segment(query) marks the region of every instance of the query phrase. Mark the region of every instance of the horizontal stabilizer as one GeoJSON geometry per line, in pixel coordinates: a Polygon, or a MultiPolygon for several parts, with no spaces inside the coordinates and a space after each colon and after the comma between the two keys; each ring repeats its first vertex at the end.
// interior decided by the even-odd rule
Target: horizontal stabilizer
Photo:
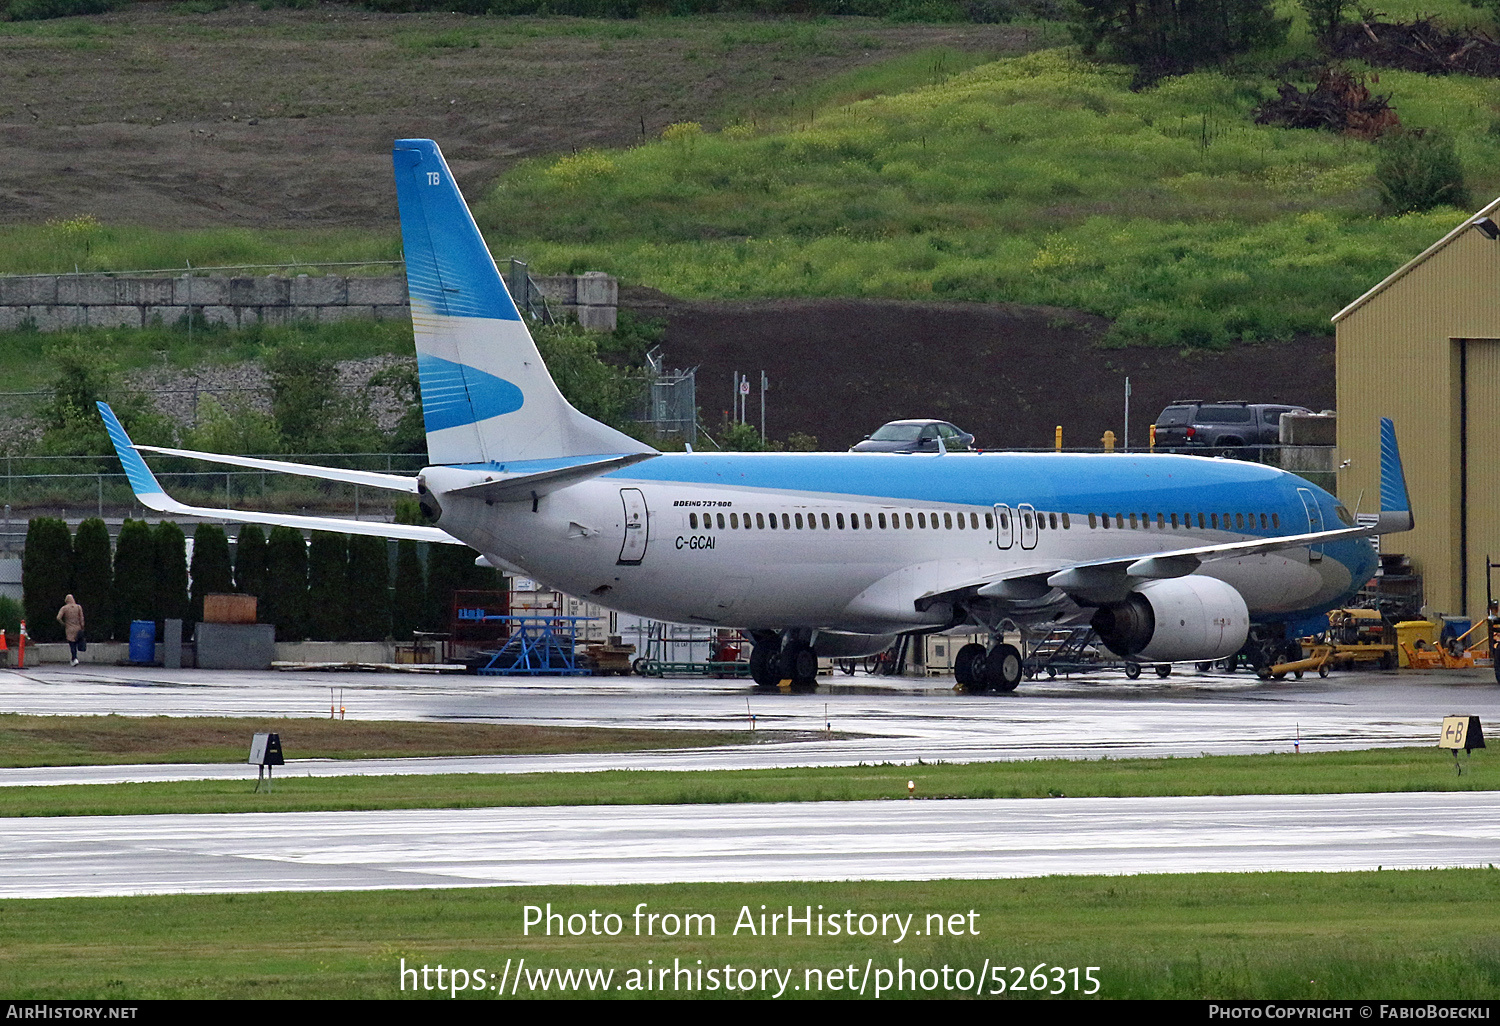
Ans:
{"type": "Polygon", "coordinates": [[[250,457],[215,454],[189,450],[134,444],[133,448],[141,452],[188,458],[229,465],[367,486],[382,489],[416,494],[418,490],[417,478],[398,475],[316,466],[292,462],[250,457]]]}
{"type": "Polygon", "coordinates": [[[367,521],[191,506],[177,501],[167,495],[133,444],[116,416],[107,404],[99,401],[98,407],[111,440],[136,498],[146,507],[164,513],[238,522],[290,527],[301,530],[314,530],[460,545],[465,544],[438,528],[367,521]]]}
{"type": "Polygon", "coordinates": [[[529,500],[563,487],[635,464],[659,454],[653,452],[602,456],[571,465],[542,471],[486,474],[486,480],[447,490],[442,494],[479,498],[491,503],[529,500]]]}

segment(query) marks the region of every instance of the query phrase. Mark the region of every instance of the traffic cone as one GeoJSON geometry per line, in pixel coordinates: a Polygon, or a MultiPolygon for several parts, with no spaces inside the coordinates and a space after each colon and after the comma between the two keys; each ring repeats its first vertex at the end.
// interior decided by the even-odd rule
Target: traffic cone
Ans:
{"type": "Polygon", "coordinates": [[[18,639],[18,668],[25,669],[25,653],[27,634],[25,619],[20,621],[18,639]]]}
{"type": "Polygon", "coordinates": [[[9,649],[5,630],[0,629],[0,666],[9,666],[9,649]]]}

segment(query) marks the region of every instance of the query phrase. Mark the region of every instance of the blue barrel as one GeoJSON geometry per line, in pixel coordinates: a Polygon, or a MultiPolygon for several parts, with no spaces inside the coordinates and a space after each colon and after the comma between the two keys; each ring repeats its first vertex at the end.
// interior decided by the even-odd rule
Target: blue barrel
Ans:
{"type": "Polygon", "coordinates": [[[137,620],[131,622],[129,634],[129,660],[134,663],[153,663],[155,654],[156,628],[154,621],[137,620]]]}
{"type": "Polygon", "coordinates": [[[1441,640],[1445,641],[1463,636],[1469,632],[1473,626],[1472,618],[1455,616],[1445,616],[1443,619],[1444,623],[1441,635],[1441,640]]]}

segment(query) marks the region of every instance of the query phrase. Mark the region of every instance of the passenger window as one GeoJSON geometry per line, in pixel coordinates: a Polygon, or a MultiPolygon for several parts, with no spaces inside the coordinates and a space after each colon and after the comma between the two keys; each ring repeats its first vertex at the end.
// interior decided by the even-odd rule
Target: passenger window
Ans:
{"type": "Polygon", "coordinates": [[[1197,513],[1198,526],[1200,529],[1204,529],[1206,525],[1205,524],[1205,518],[1203,513],[1201,512],[1197,513]]]}
{"type": "Polygon", "coordinates": [[[1137,529],[1138,527],[1137,517],[1135,513],[1129,514],[1130,529],[1137,529]]]}
{"type": "Polygon", "coordinates": [[[808,529],[816,529],[818,525],[817,520],[817,514],[813,513],[809,513],[807,516],[807,521],[808,529]]]}
{"type": "Polygon", "coordinates": [[[1009,518],[1008,514],[1004,513],[1000,513],[1000,526],[1002,530],[1010,530],[1009,518]]]}
{"type": "Polygon", "coordinates": [[[778,528],[778,519],[777,514],[773,513],[768,516],[768,526],[774,530],[778,528]]]}
{"type": "Polygon", "coordinates": [[[821,514],[822,527],[826,530],[831,528],[830,516],[826,512],[821,514]]]}
{"type": "Polygon", "coordinates": [[[926,518],[925,513],[919,512],[917,515],[917,526],[925,529],[926,525],[926,518]]]}
{"type": "Polygon", "coordinates": [[[1070,529],[1070,518],[1068,513],[1064,512],[1062,515],[1062,525],[1063,529],[1070,529]]]}
{"type": "Polygon", "coordinates": [[[1175,529],[1179,527],[1178,520],[1178,516],[1175,512],[1170,515],[1170,523],[1172,528],[1175,529]]]}
{"type": "Polygon", "coordinates": [[[1259,514],[1260,526],[1263,530],[1267,528],[1267,517],[1265,513],[1259,514]]]}
{"type": "Polygon", "coordinates": [[[765,529],[765,521],[764,514],[758,512],[756,515],[756,527],[759,529],[765,529]]]}
{"type": "Polygon", "coordinates": [[[1022,513],[1023,529],[1031,529],[1033,525],[1032,516],[1031,512],[1027,511],[1022,513]]]}
{"type": "Polygon", "coordinates": [[[742,523],[743,528],[747,530],[752,528],[751,514],[747,512],[748,513],[743,514],[742,523]]]}
{"type": "Polygon", "coordinates": [[[1125,525],[1125,519],[1123,514],[1117,513],[1115,517],[1116,524],[1115,525],[1117,529],[1124,529],[1125,525]]]}
{"type": "Polygon", "coordinates": [[[803,529],[803,516],[800,512],[795,514],[794,521],[796,529],[803,529]]]}
{"type": "Polygon", "coordinates": [[[1242,530],[1244,527],[1244,517],[1242,513],[1236,513],[1235,516],[1236,528],[1242,530]]]}
{"type": "Polygon", "coordinates": [[[935,530],[939,529],[939,521],[937,513],[935,512],[930,515],[930,527],[935,530]]]}
{"type": "Polygon", "coordinates": [[[1158,529],[1165,529],[1165,521],[1164,514],[1159,512],[1157,515],[1157,525],[1158,529]]]}
{"type": "Polygon", "coordinates": [[[1271,517],[1272,527],[1279,529],[1279,514],[1272,512],[1271,517]]]}
{"type": "Polygon", "coordinates": [[[961,530],[966,529],[967,525],[967,517],[961,512],[957,515],[956,520],[957,528],[961,530]]]}
{"type": "Polygon", "coordinates": [[[1210,514],[1211,524],[1213,528],[1217,529],[1219,525],[1218,522],[1218,517],[1217,513],[1210,514]]]}
{"type": "MultiPolygon", "coordinates": [[[[864,525],[866,529],[873,529],[872,515],[868,513],[864,513],[864,525]]],[[[881,527],[884,526],[882,521],[881,527]]]]}
{"type": "Polygon", "coordinates": [[[1097,516],[1093,513],[1088,513],[1088,523],[1090,529],[1097,529],[1097,516]]]}
{"type": "Polygon", "coordinates": [[[913,515],[908,511],[905,515],[905,525],[907,529],[913,529],[913,515]]]}
{"type": "Polygon", "coordinates": [[[971,528],[975,530],[979,530],[979,518],[977,513],[970,513],[970,520],[971,528]]]}
{"type": "Polygon", "coordinates": [[[1036,520],[1039,531],[1047,529],[1047,515],[1044,513],[1036,513],[1036,520]]]}
{"type": "Polygon", "coordinates": [[[949,530],[953,530],[953,522],[951,513],[945,512],[943,515],[944,527],[949,530]]]}
{"type": "Polygon", "coordinates": [[[877,521],[880,529],[887,529],[886,514],[882,512],[878,514],[877,521]]]}
{"type": "Polygon", "coordinates": [[[836,527],[841,530],[845,529],[844,513],[836,513],[836,527]]]}
{"type": "Polygon", "coordinates": [[[731,513],[729,516],[730,528],[739,528],[738,519],[738,513],[731,513]]]}
{"type": "Polygon", "coordinates": [[[724,529],[726,525],[725,520],[725,516],[722,512],[717,515],[717,525],[720,530],[724,529]]]}
{"type": "Polygon", "coordinates": [[[691,530],[696,530],[698,525],[696,513],[690,513],[689,522],[691,530]]]}

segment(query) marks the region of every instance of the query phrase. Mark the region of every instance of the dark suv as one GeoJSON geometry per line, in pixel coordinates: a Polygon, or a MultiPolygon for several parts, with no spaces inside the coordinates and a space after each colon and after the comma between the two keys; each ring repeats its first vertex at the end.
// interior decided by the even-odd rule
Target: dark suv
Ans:
{"type": "Polygon", "coordinates": [[[1289,412],[1312,413],[1304,407],[1279,404],[1259,404],[1240,401],[1223,401],[1179,400],[1165,408],[1156,421],[1155,444],[1157,448],[1203,448],[1227,450],[1245,446],[1276,445],[1280,442],[1279,423],[1282,415],[1289,412]]]}

